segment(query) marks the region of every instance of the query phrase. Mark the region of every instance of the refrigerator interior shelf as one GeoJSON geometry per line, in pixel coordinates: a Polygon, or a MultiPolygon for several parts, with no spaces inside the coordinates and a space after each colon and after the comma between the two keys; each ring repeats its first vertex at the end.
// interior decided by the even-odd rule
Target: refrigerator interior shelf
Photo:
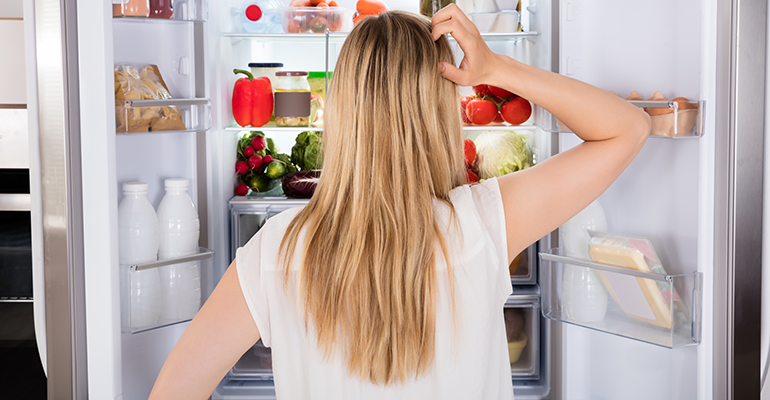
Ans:
{"type": "Polygon", "coordinates": [[[559,249],[552,249],[546,252],[541,252],[540,281],[542,288],[542,312],[544,317],[606,333],[668,348],[692,346],[701,343],[702,272],[695,272],[675,275],[647,272],[597,263],[564,256],[559,249]],[[601,285],[600,289],[606,294],[606,313],[601,302],[596,302],[597,294],[595,288],[592,293],[582,294],[582,283],[591,277],[601,285]]]}
{"type": "Polygon", "coordinates": [[[126,100],[123,105],[116,105],[116,133],[123,134],[169,132],[200,132],[209,130],[211,125],[211,118],[210,113],[211,103],[209,98],[174,99],[146,100],[126,100]]]}
{"type": "Polygon", "coordinates": [[[181,257],[132,265],[120,265],[121,297],[121,323],[123,332],[133,334],[190,321],[213,290],[214,275],[213,264],[214,251],[200,246],[196,253],[181,257]],[[171,293],[170,288],[176,290],[171,293]]]}
{"type": "MultiPolygon", "coordinates": [[[[327,34],[321,33],[226,33],[222,36],[237,39],[245,39],[262,41],[281,42],[295,42],[299,43],[316,42],[325,42],[327,34]]],[[[516,41],[537,36],[537,31],[532,31],[528,32],[491,32],[481,33],[482,38],[486,41],[516,41]]],[[[348,34],[347,32],[328,33],[330,42],[344,42],[348,34]]]]}
{"type": "MultiPolygon", "coordinates": [[[[262,131],[266,133],[297,133],[303,131],[323,131],[323,127],[312,126],[310,127],[276,127],[273,121],[261,127],[251,127],[229,126],[224,129],[226,131],[236,132],[253,131],[262,131]]],[[[470,132],[494,130],[534,131],[538,128],[534,125],[512,125],[504,123],[505,124],[475,125],[463,125],[463,131],[470,132]]]]}
{"type": "MultiPolygon", "coordinates": [[[[684,139],[697,139],[703,135],[704,117],[704,101],[691,101],[686,103],[682,103],[671,101],[639,101],[629,100],[628,102],[638,107],[645,109],[651,116],[651,120],[652,126],[649,138],[684,139]],[[656,110],[666,109],[670,111],[662,112],[656,110]]],[[[570,129],[559,120],[554,117],[556,121],[555,125],[556,129],[551,130],[552,132],[565,133],[573,133],[570,129]]]]}
{"type": "Polygon", "coordinates": [[[173,14],[171,18],[155,18],[121,15],[121,5],[113,3],[113,21],[120,23],[126,22],[131,23],[135,22],[148,23],[186,22],[206,22],[208,15],[208,9],[207,0],[173,0],[173,14]]]}

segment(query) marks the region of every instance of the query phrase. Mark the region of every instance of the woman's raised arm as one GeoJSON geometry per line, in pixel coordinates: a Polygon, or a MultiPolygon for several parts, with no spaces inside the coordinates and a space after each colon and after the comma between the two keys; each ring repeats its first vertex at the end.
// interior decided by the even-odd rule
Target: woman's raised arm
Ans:
{"type": "Polygon", "coordinates": [[[433,39],[450,32],[466,54],[459,68],[443,62],[440,67],[445,77],[463,86],[490,84],[515,93],[546,109],[574,131],[585,142],[572,149],[541,162],[535,167],[501,177],[499,183],[504,203],[509,259],[534,242],[555,229],[588,205],[610,186],[631,162],[643,145],[650,131],[650,119],[646,113],[618,97],[586,83],[520,63],[506,56],[493,53],[484,42],[475,26],[457,6],[451,5],[434,15],[433,22],[433,39]]]}

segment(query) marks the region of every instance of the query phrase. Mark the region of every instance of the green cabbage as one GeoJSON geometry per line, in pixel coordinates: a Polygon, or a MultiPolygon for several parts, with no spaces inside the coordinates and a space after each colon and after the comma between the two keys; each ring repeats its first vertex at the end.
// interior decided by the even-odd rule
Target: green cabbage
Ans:
{"type": "Polygon", "coordinates": [[[484,131],[475,141],[477,153],[475,164],[480,179],[487,179],[501,176],[533,166],[533,157],[531,148],[528,143],[525,136],[512,131],[484,131]]]}
{"type": "Polygon", "coordinates": [[[323,154],[321,132],[315,131],[307,131],[301,133],[297,136],[295,145],[292,147],[291,156],[291,161],[302,170],[312,170],[321,169],[323,162],[323,154]]]}

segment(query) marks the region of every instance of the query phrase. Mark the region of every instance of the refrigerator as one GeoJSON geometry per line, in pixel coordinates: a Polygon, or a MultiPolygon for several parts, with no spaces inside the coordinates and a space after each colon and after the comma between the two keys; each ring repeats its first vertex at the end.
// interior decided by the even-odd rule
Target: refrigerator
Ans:
{"type": "MultiPolygon", "coordinates": [[[[171,263],[198,263],[204,300],[232,260],[235,251],[269,216],[304,203],[293,199],[233,197],[237,140],[250,130],[261,130],[287,153],[301,129],[283,128],[242,129],[234,124],[230,105],[235,68],[246,68],[249,62],[283,62],[285,70],[332,71],[346,34],[254,34],[245,32],[239,22],[243,1],[176,0],[173,19],[112,18],[113,5],[123,0],[26,0],[24,4],[28,75],[33,271],[37,337],[44,343],[49,398],[146,399],[161,366],[187,325],[186,320],[164,321],[145,329],[126,327],[121,291],[133,272],[164,267],[171,263]],[[129,266],[118,265],[118,210],[123,182],[140,181],[149,183],[148,200],[157,208],[166,178],[186,178],[201,221],[198,252],[183,259],[129,266]],[[157,65],[173,99],[115,105],[114,67],[121,64],[157,65]],[[155,107],[176,107],[185,124],[184,130],[127,134],[116,130],[116,115],[155,107]]],[[[757,399],[767,371],[761,368],[761,313],[763,148],[767,5],[743,0],[699,0],[627,2],[608,0],[521,0],[521,31],[483,34],[491,49],[535,66],[588,82],[625,98],[635,89],[646,99],[659,90],[669,99],[686,97],[698,112],[692,129],[650,138],[632,164],[599,199],[606,212],[609,232],[649,238],[666,273],[631,273],[586,263],[583,267],[672,285],[678,294],[667,297],[669,312],[680,299],[686,312],[666,328],[639,324],[616,309],[605,325],[578,323],[561,314],[560,284],[566,267],[579,261],[563,258],[558,230],[543,238],[526,251],[527,260],[513,276],[514,292],[505,305],[520,315],[528,341],[511,373],[516,399],[757,399]]],[[[215,399],[274,399],[269,353],[258,344],[237,363],[211,397],[215,399]]],[[[579,139],[545,110],[535,106],[532,119],[520,127],[466,127],[464,136],[473,139],[487,129],[511,129],[528,136],[537,163],[578,144],[579,139]]],[[[677,117],[683,116],[676,103],[639,101],[633,104],[648,108],[672,108],[677,117]]],[[[418,1],[390,0],[389,8],[418,12],[418,1]]],[[[353,0],[339,0],[340,6],[355,10],[353,0]]],[[[463,56],[454,43],[458,62],[463,56]]]]}

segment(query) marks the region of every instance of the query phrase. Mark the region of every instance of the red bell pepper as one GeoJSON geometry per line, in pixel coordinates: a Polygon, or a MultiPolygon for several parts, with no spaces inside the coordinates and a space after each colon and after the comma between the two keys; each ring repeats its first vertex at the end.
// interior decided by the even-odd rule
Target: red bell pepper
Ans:
{"type": "Polygon", "coordinates": [[[235,121],[240,126],[244,127],[250,125],[256,127],[261,127],[270,121],[273,110],[273,94],[270,80],[266,77],[254,78],[250,71],[235,69],[233,71],[236,75],[240,73],[244,74],[248,77],[239,79],[234,83],[232,102],[232,110],[235,121]]]}

